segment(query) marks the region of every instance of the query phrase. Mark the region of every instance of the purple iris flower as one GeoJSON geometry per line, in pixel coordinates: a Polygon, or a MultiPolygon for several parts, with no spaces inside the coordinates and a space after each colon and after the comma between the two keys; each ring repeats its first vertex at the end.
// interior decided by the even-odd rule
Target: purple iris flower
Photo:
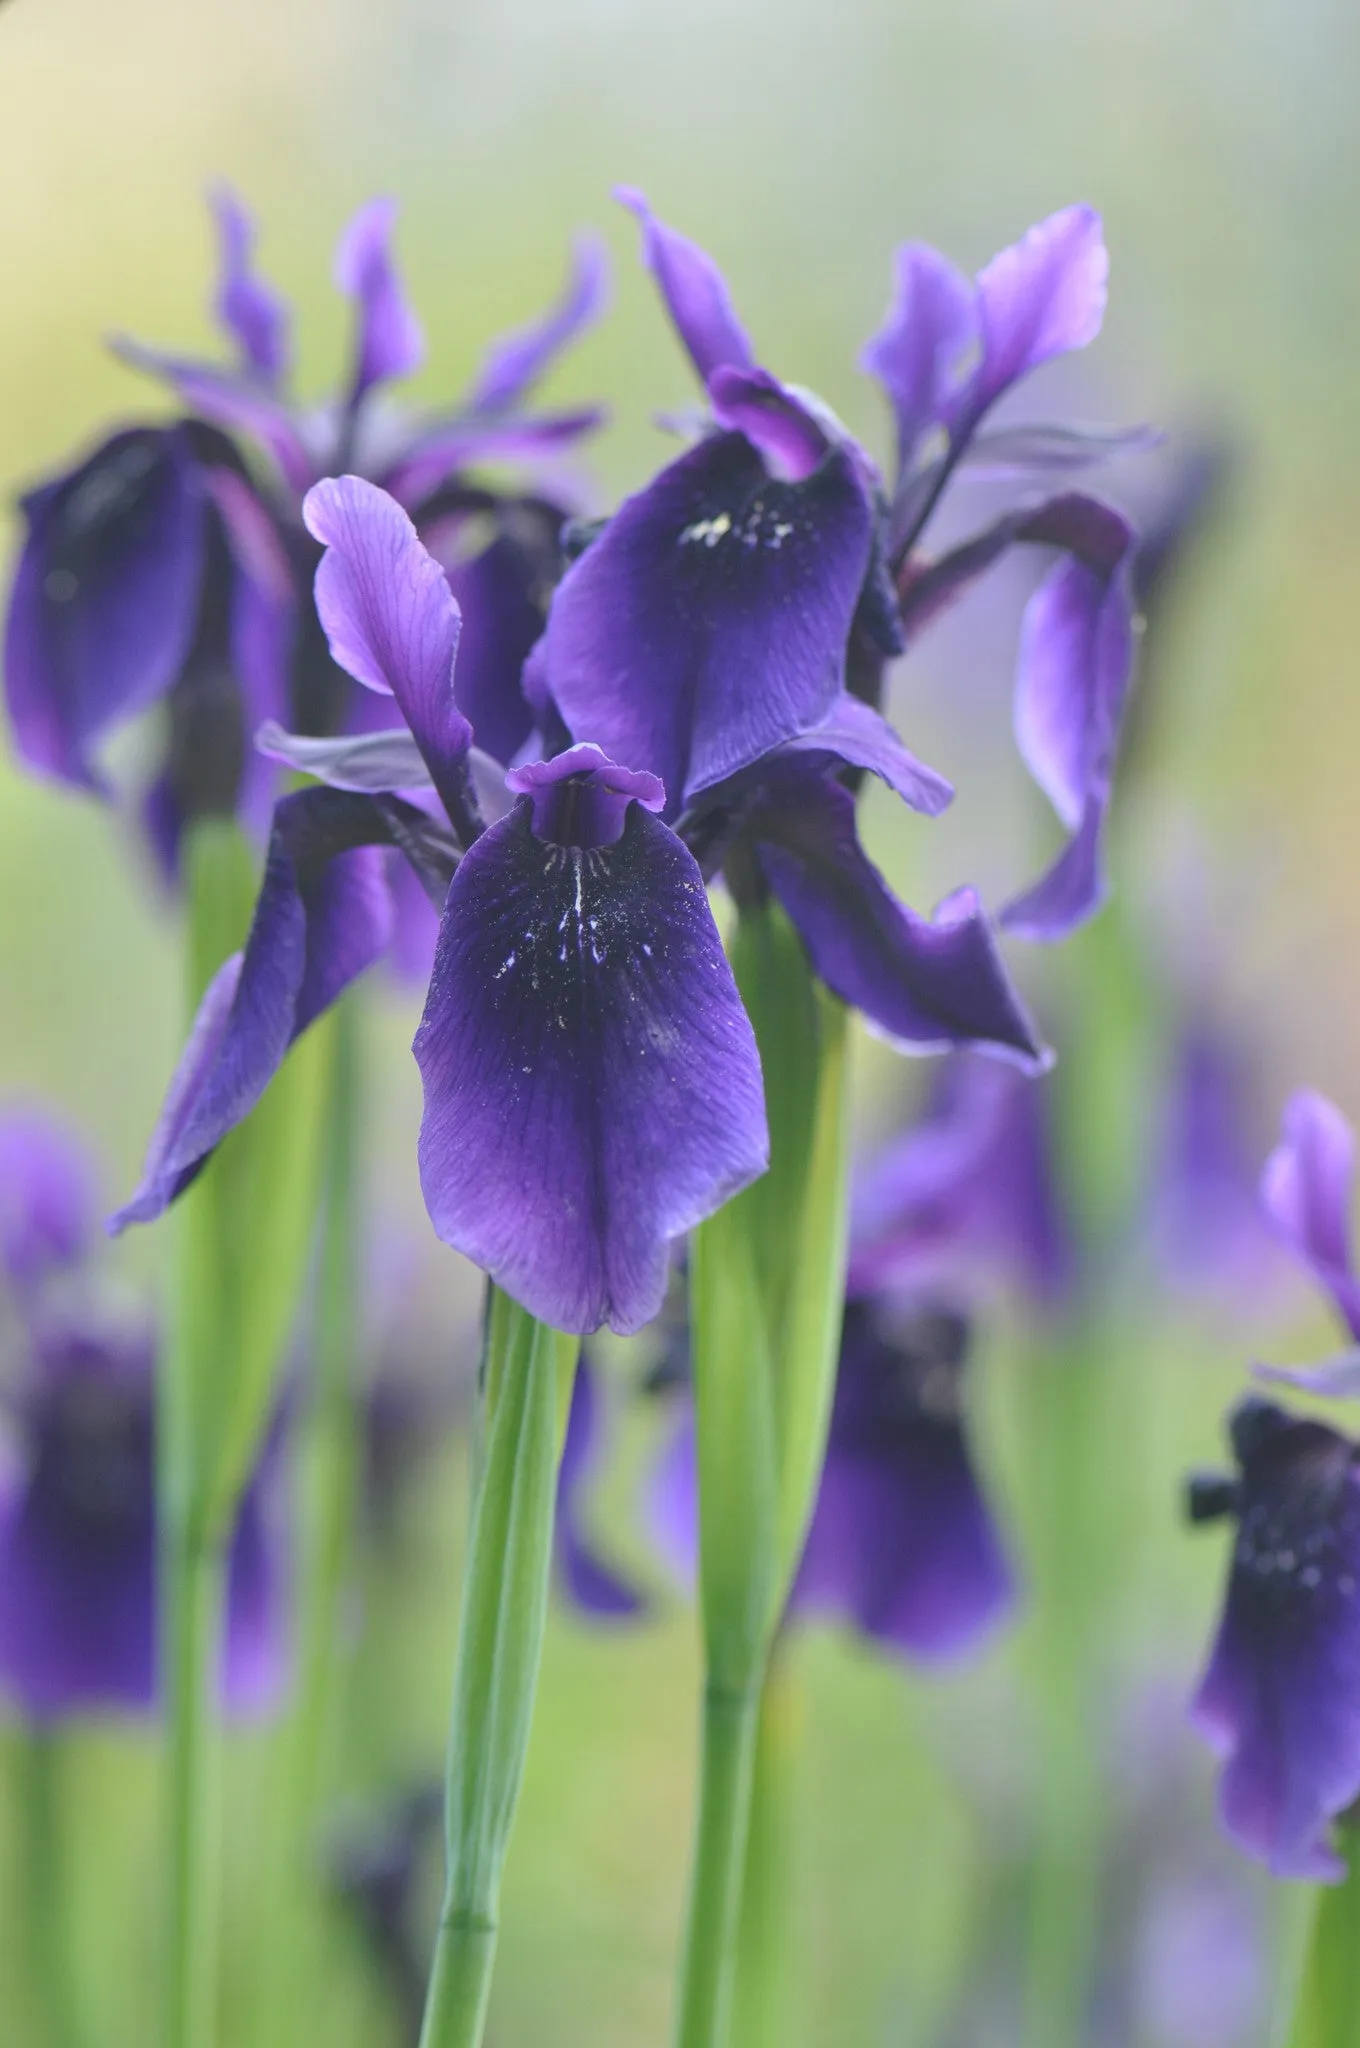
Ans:
{"type": "MultiPolygon", "coordinates": [[[[153,1342],[144,1329],[130,1331],[91,1304],[80,1265],[90,1248],[92,1176],[82,1150],[60,1126],[27,1110],[0,1119],[0,1281],[9,1287],[14,1314],[8,1331],[15,1365],[1,1397],[15,1453],[0,1473],[0,1690],[33,1722],[103,1709],[149,1713],[156,1701],[156,1645],[153,1342]]],[[[266,1510],[264,1483],[258,1475],[243,1500],[231,1550],[221,1688],[228,1708],[248,1712],[268,1705],[281,1689],[286,1665],[286,1620],[282,1564],[266,1510]]]]}
{"type": "MultiPolygon", "coordinates": [[[[1328,1843],[1329,1826],[1360,1794],[1360,1445],[1319,1421],[1291,1414],[1271,1401],[1254,1395],[1240,1403],[1229,1422],[1237,1476],[1192,1479],[1189,1510],[1194,1521],[1232,1515],[1237,1524],[1226,1605],[1213,1652],[1193,1707],[1196,1725],[1225,1759],[1219,1807],[1227,1832],[1277,1874],[1337,1879],[1345,1868],[1328,1843]]],[[[1268,1220],[1330,1296],[1352,1345],[1360,1342],[1360,1291],[1350,1245],[1350,1210],[1354,1171],[1354,1134],[1337,1108],[1319,1094],[1303,1092],[1286,1107],[1282,1140],[1263,1170],[1260,1198],[1268,1220]]],[[[1360,1386],[1360,1363],[1354,1348],[1320,1367],[1269,1374],[1323,1394],[1354,1394],[1360,1386]]]]}
{"type": "Polygon", "coordinates": [[[848,1286],[852,1296],[891,1290],[895,1295],[1005,1277],[1042,1304],[1060,1304],[1072,1281],[1075,1252],[1054,1177],[1052,1136],[1044,1083],[996,1063],[961,1054],[940,1065],[922,1117],[894,1138],[856,1173],[852,1191],[852,1230],[848,1286]]]}
{"type": "Polygon", "coordinates": [[[185,818],[232,811],[265,828],[278,771],[250,742],[266,718],[315,735],[347,729],[368,707],[332,662],[310,600],[318,549],[300,517],[304,491],[329,470],[363,467],[417,513],[467,612],[464,689],[487,736],[511,752],[529,735],[531,715],[518,694],[519,665],[541,630],[565,509],[545,495],[489,491],[466,473],[484,459],[542,459],[599,423],[594,409],[538,417],[522,409],[531,385],[602,304],[607,279],[599,250],[583,242],[563,299],[542,320],[494,345],[457,411],[429,419],[395,412],[382,387],[420,365],[424,342],[389,252],[396,207],[384,199],[364,206],[341,238],[335,278],[357,309],[352,364],[344,393],[331,404],[303,411],[286,395],[292,352],[289,309],[253,268],[254,223],[225,189],[213,196],[221,259],[213,309],[235,352],[233,364],[198,363],[119,341],[122,358],[168,382],[190,416],[169,427],[130,427],[23,501],[29,532],[14,579],[5,639],[6,693],[17,749],[29,766],[87,788],[104,789],[96,755],[105,736],[132,715],[161,702],[169,720],[161,767],[144,800],[144,821],[164,867],[172,873],[185,818]]]}
{"type": "MultiPolygon", "coordinates": [[[[788,1619],[837,1619],[894,1653],[923,1664],[944,1663],[973,1651],[1011,1611],[1017,1595],[1013,1571],[974,1467],[963,1406],[969,1322],[954,1311],[919,1304],[905,1313],[882,1299],[851,1301],[846,1307],[825,1465],[802,1558],[789,1599],[788,1619]]],[[[662,1553],[682,1577],[692,1576],[698,1548],[694,1426],[688,1415],[664,1453],[650,1487],[649,1521],[662,1553]]]]}
{"type": "Polygon", "coordinates": [[[458,605],[401,507],[373,485],[347,477],[320,485],[307,498],[309,525],[326,550],[317,578],[317,604],[336,659],[364,686],[393,696],[402,728],[327,744],[273,736],[279,756],[338,785],[301,791],[278,804],[261,897],[244,953],[227,962],[208,991],[153,1142],[142,1187],[119,1221],[147,1220],[160,1212],[261,1094],[291,1041],[390,941],[393,915],[380,849],[394,847],[408,858],[442,911],[437,957],[415,1049],[426,1092],[419,1161],[426,1204],[439,1235],[472,1258],[542,1319],[566,1330],[634,1329],[654,1315],[665,1287],[668,1244],[766,1168],[768,1145],[758,1056],[691,852],[660,816],[665,794],[656,776],[618,765],[591,744],[516,769],[503,779],[512,801],[486,825],[477,792],[505,798],[457,700],[458,605]]]}
{"type": "MultiPolygon", "coordinates": [[[[571,732],[663,776],[671,810],[735,808],[744,846],[797,923],[824,978],[895,1037],[920,1040],[923,1024],[868,965],[870,926],[890,921],[863,872],[850,809],[828,790],[827,763],[875,770],[912,805],[932,814],[950,800],[949,785],[910,756],[876,713],[885,662],[1014,543],[1040,544],[1063,557],[1030,603],[1022,637],[1015,717],[1022,754],[1074,837],[1054,867],[1004,914],[1013,930],[1055,939],[1097,909],[1104,890],[1098,856],[1133,645],[1127,571],[1132,529],[1112,508],[1071,491],[1025,505],[932,562],[918,544],[951,474],[970,453],[1029,470],[1065,469],[1109,450],[1109,441],[1038,428],[985,437],[978,430],[994,402],[1037,364],[1094,338],[1104,309],[1106,261],[1098,217],[1080,207],[1055,216],[996,258],[971,287],[933,252],[912,246],[900,252],[897,300],[864,360],[888,391],[898,426],[899,478],[890,498],[871,459],[820,401],[760,368],[718,270],[701,249],[657,220],[638,193],[620,194],[643,224],[645,256],[709,399],[713,429],[618,511],[563,579],[535,665],[537,684],[571,732]]],[[[908,929],[896,934],[899,960],[928,953],[939,937],[908,929]]],[[[974,899],[944,907],[941,922],[978,918],[974,899]]]]}

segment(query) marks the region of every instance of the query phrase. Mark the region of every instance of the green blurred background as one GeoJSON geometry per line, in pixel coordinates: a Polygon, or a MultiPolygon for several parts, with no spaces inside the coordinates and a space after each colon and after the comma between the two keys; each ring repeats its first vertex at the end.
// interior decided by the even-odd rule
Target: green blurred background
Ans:
{"type": "MultiPolygon", "coordinates": [[[[330,245],[351,208],[377,189],[401,197],[400,255],[431,342],[415,395],[434,403],[457,392],[491,334],[528,316],[555,288],[573,229],[600,224],[618,259],[615,309],[553,377],[552,399],[610,398],[614,424],[585,459],[584,490],[603,507],[665,456],[651,414],[692,394],[609,186],[626,179],[715,253],[771,366],[814,387],[885,453],[884,419],[854,356],[882,313],[893,244],[920,236],[972,269],[1042,214],[1077,198],[1101,208],[1112,254],[1110,315],[1098,346],[1048,378],[1048,409],[1227,432],[1240,456],[1232,505],[1182,589],[1159,656],[1154,748],[1119,835],[1116,877],[1148,951],[1204,943],[1224,1013],[1245,1025],[1260,1055],[1263,1131],[1289,1085],[1309,1081],[1359,1111],[1353,786],[1360,397],[1358,222],[1360,13],[1340,0],[1151,0],[1137,9],[1066,0],[648,3],[248,0],[214,11],[172,0],[8,0],[0,9],[0,488],[12,494],[108,425],[159,406],[99,345],[112,330],[187,349],[209,347],[206,182],[227,175],[263,219],[262,262],[298,306],[302,389],[325,391],[345,348],[344,310],[329,289],[330,245]],[[1204,878],[1205,929],[1165,916],[1189,847],[1204,878]]],[[[981,2044],[1013,2038],[968,2011],[1026,1801],[1026,1631],[962,1676],[921,1681],[844,1641],[800,1646],[799,1955],[808,2043],[981,2044]]],[[[498,2048],[630,2048],[664,2039],[689,1828],[696,1676],[692,1620],[676,1600],[648,1628],[605,1635],[555,1621],[509,1884],[492,2038],[498,2048]]],[[[63,1105],[97,1142],[113,1195],[129,1185],[181,1033],[174,926],[123,823],[0,766],[0,1094],[37,1093],[63,1105]]],[[[1222,1546],[1176,1527],[1175,1477],[1215,1454],[1217,1420],[1253,1340],[1144,1308],[1111,1354],[1110,1516],[1105,1797],[1133,1840],[1160,1795],[1196,1817],[1183,1867],[1221,1869],[1209,1822],[1210,1777],[1179,1724],[1211,1614],[1222,1546]]],[[[424,1466],[396,1539],[355,1592],[351,1706],[336,1766],[337,1796],[362,1803],[437,1767],[444,1735],[463,1506],[457,1450],[424,1466]]],[[[896,880],[926,898],[969,876],[995,898],[1050,841],[1007,750],[1005,632],[928,642],[894,686],[910,742],[962,786],[957,811],[927,831],[872,801],[870,833],[896,880]]],[[[80,1736],[67,1763],[67,1799],[86,1816],[73,1904],[92,1935],[81,1987],[94,2048],[148,2038],[155,1781],[147,1738],[114,1728],[80,1736]]],[[[476,1288],[455,1257],[432,1245],[415,1186],[411,1002],[379,991],[371,1005],[373,1210],[419,1276],[402,1341],[425,1375],[466,1373],[476,1288]]],[[[268,1740],[249,1736],[232,1760],[229,2010],[233,2042],[254,2041],[250,1981],[271,1825],[268,1740]]],[[[978,1396],[985,1453],[1024,1555],[1028,1341],[1020,1311],[995,1319],[978,1396]]],[[[305,2039],[366,2048],[398,2038],[362,1953],[339,1929],[305,2039]]],[[[603,1516],[625,1555],[652,1423],[630,1416],[603,1516]]],[[[1152,1111],[1126,1075],[1126,1097],[1081,1137],[1099,1164],[1152,1111]]],[[[916,1078],[864,1051],[865,1121],[916,1078]]],[[[151,1232],[115,1256],[150,1281],[165,1249],[151,1232]]],[[[31,2038],[0,1966],[0,2039],[31,2038]]],[[[1108,1944],[1142,1939],[1110,1881],[1108,1944]]],[[[10,1842],[0,1944],[15,1935],[19,1886],[10,1842]]],[[[1069,970],[1100,990],[1100,949],[1083,940],[1069,970]]],[[[1021,963],[1038,995],[1056,1005],[1061,977],[1021,963]]],[[[1133,2038],[1148,2048],[1181,2048],[1153,2016],[1133,2038]]]]}

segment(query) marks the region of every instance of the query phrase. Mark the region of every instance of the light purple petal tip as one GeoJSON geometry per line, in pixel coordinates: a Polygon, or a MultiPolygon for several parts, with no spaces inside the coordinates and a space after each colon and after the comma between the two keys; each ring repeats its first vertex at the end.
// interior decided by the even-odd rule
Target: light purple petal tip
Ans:
{"type": "Polygon", "coordinates": [[[219,238],[219,279],[213,305],[217,319],[238,344],[242,368],[272,388],[280,382],[291,364],[290,310],[281,296],[255,271],[252,260],[256,238],[255,221],[231,188],[224,183],[214,186],[208,195],[219,238]]]}
{"type": "Polygon", "coordinates": [[[1099,332],[1105,309],[1109,263],[1099,214],[1086,205],[1066,207],[1030,229],[1019,242],[1000,252],[979,274],[976,283],[983,355],[976,382],[967,399],[968,411],[974,415],[1020,378],[1053,356],[1086,346],[1099,332]]]}
{"type": "Polygon", "coordinates": [[[721,425],[740,431],[761,450],[775,474],[798,482],[813,473],[826,454],[830,441],[823,427],[800,400],[767,371],[724,365],[715,370],[708,383],[714,416],[721,425]]]}
{"type": "Polygon", "coordinates": [[[593,233],[579,236],[574,245],[572,263],[563,291],[553,306],[522,328],[491,344],[466,401],[466,411],[481,414],[502,412],[521,405],[535,383],[548,371],[557,355],[602,314],[609,300],[610,276],[608,253],[601,239],[593,233]]]}
{"type": "Polygon", "coordinates": [[[893,410],[897,435],[899,470],[906,473],[924,433],[942,419],[960,386],[970,351],[977,349],[978,317],[973,283],[929,245],[914,243],[902,246],[895,257],[893,297],[882,327],[866,346],[860,358],[862,367],[882,384],[893,410]]]}
{"type": "Polygon", "coordinates": [[[1352,1336],[1360,1340],[1360,1281],[1356,1276],[1351,1247],[1351,1213],[1356,1145],[1351,1126],[1337,1106],[1316,1091],[1299,1091],[1289,1101],[1284,1112],[1282,1140],[1265,1164],[1260,1183],[1260,1201],[1268,1220],[1285,1243],[1308,1266],[1333,1299],[1352,1336]]]}
{"type": "Polygon", "coordinates": [[[656,279],[674,325],[704,384],[724,364],[747,370],[755,367],[754,352],[734,309],[724,279],[714,262],[697,244],[658,221],[643,195],[633,187],[617,186],[614,197],[636,215],[642,227],[644,260],[656,279]]]}
{"type": "Polygon", "coordinates": [[[390,242],[398,211],[396,200],[378,197],[361,208],[345,229],[335,251],[334,275],[337,288],[356,302],[357,329],[350,399],[355,404],[375,383],[408,375],[421,366],[425,351],[423,330],[407,296],[391,254],[390,242]]]}
{"type": "Polygon", "coordinates": [[[90,1237],[95,1201],[93,1165],[87,1148],[61,1120],[35,1105],[16,1104],[0,1108],[0,1268],[16,1285],[27,1286],[41,1280],[49,1270],[71,1263],[83,1253],[90,1237]]]}
{"type": "Polygon", "coordinates": [[[460,613],[443,570],[424,548],[407,514],[386,492],[356,476],[325,480],[308,493],[302,512],[310,531],[326,548],[315,579],[317,609],[335,661],[368,688],[393,695],[422,750],[435,783],[452,809],[461,799],[461,781],[473,732],[454,700],[454,666],[461,625],[460,613]]]}

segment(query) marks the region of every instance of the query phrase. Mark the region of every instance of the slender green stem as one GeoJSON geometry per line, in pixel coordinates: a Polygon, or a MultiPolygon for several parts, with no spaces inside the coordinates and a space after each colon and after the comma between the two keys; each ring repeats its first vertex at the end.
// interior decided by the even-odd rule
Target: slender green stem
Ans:
{"type": "Polygon", "coordinates": [[[710,1683],[704,1696],[699,1808],[680,2010],[676,2036],[677,2048],[711,2048],[727,2039],[735,1974],[736,1935],[741,1921],[759,1710],[759,1690],[730,1692],[710,1683]]]}
{"type": "Polygon", "coordinates": [[[771,1658],[760,1703],[732,2009],[731,2038],[742,2048],[790,2048],[797,2035],[796,1949],[793,1924],[793,1777],[798,1744],[797,1709],[788,1642],[780,1640],[771,1658]]]}
{"type": "Polygon", "coordinates": [[[527,1753],[549,1594],[561,1426],[579,1344],[538,1323],[514,1302],[497,1302],[494,1290],[487,1319],[488,1351],[483,1379],[488,1409],[485,1446],[472,1523],[456,1660],[446,1799],[446,1887],[422,2030],[420,2048],[478,2048],[485,2023],[497,1935],[501,1877],[527,1753]]]}
{"type": "Polygon", "coordinates": [[[1344,1823],[1340,1831],[1340,1845],[1348,1863],[1348,1874],[1342,1883],[1317,1889],[1311,1928],[1291,2026],[1286,2036],[1289,2048],[1360,2048],[1360,1828],[1344,1823]]]}
{"type": "Polygon", "coordinates": [[[165,1604],[165,1691],[169,1738],[168,1806],[169,1844],[167,1935],[166,2036],[171,2048],[210,2048],[216,2034],[216,1991],[221,1815],[216,1695],[225,1574],[223,1547],[193,1527],[171,1523],[163,1535],[162,1564],[165,1604]]]}
{"type": "Polygon", "coordinates": [[[73,1956],[68,1941],[66,1872],[64,1867],[61,1780],[62,1737],[53,1728],[34,1725],[24,1731],[23,1774],[23,1858],[21,1892],[27,1910],[34,2012],[40,2016],[44,2048],[77,2048],[81,2038],[73,1956]]]}

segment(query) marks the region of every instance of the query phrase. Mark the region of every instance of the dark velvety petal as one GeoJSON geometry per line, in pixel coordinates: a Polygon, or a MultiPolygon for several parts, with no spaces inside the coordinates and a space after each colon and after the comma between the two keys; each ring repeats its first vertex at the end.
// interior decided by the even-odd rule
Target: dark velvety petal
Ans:
{"type": "Polygon", "coordinates": [[[741,432],[760,449],[773,473],[798,482],[810,476],[825,456],[831,439],[810,409],[767,371],[723,366],[713,372],[709,387],[714,417],[720,425],[741,432]]]}
{"type": "Polygon", "coordinates": [[[1015,1584],[1001,1541],[974,1471],[960,1406],[961,1344],[958,1319],[927,1317],[913,1331],[890,1335],[865,1308],[848,1310],[823,1478],[790,1604],[793,1613],[833,1616],[915,1661],[939,1662],[965,1654],[1010,1611],[1015,1601],[1015,1584]]]}
{"type": "Polygon", "coordinates": [[[135,429],[115,436],[69,474],[33,492],[22,504],[29,528],[11,594],[4,644],[5,693],[16,748],[27,765],[85,787],[101,787],[91,753],[105,733],[169,691],[188,653],[197,620],[205,553],[205,486],[182,430],[135,429]]]}
{"type": "Polygon", "coordinates": [[[1219,1813],[1233,1839],[1282,1877],[1340,1878],[1345,1867],[1328,1843],[1329,1823],[1360,1795],[1360,1481],[1353,1444],[1319,1423],[1290,1416],[1272,1404],[1254,1397],[1240,1405],[1233,1418],[1234,1444],[1241,1470],[1240,1517],[1222,1623],[1193,1709],[1196,1725],[1224,1760],[1219,1813]]]}
{"type": "Polygon", "coordinates": [[[1100,217],[1091,207],[1078,205],[1061,210],[1029,230],[1022,239],[993,258],[976,279],[982,361],[964,404],[971,419],[1012,384],[1052,356],[1086,346],[1099,333],[1106,302],[1108,263],[1100,217]]]}
{"type": "Polygon", "coordinates": [[[619,1618],[638,1614],[646,1604],[643,1595],[601,1557],[587,1529],[591,1483],[602,1452],[598,1386],[589,1360],[582,1356],[574,1382],[559,1475],[556,1515],[556,1564],[563,1591],[578,1608],[597,1618],[619,1618]]]}
{"type": "Polygon", "coordinates": [[[264,879],[244,953],[226,963],[207,992],[149,1148],[141,1184],[133,1198],[112,1221],[111,1228],[155,1220],[193,1176],[221,1138],[254,1108],[293,1040],[385,949],[392,932],[392,912],[380,847],[393,844],[398,804],[318,787],[286,797],[277,805],[264,879]]]}
{"type": "Polygon", "coordinates": [[[87,1147],[59,1119],[38,1107],[20,1104],[0,1109],[0,1270],[14,1285],[27,1286],[42,1279],[49,1271],[78,1259],[88,1245],[95,1208],[94,1174],[87,1147]]]}
{"type": "Polygon", "coordinates": [[[859,845],[853,798],[847,789],[794,763],[767,771],[765,796],[747,824],[772,888],[798,929],[817,973],[840,998],[862,1011],[869,1023],[905,1051],[925,1053],[968,1043],[1009,1055],[1028,1068],[1043,1069],[1049,1059],[1005,971],[989,924],[973,891],[961,891],[938,907],[932,919],[922,918],[894,897],[859,845]]]}
{"type": "Polygon", "coordinates": [[[499,413],[520,405],[560,352],[603,313],[609,297],[609,265],[607,251],[598,235],[582,235],[576,241],[570,273],[558,301],[545,313],[521,329],[494,342],[487,353],[465,403],[469,413],[499,413]]]}
{"type": "Polygon", "coordinates": [[[667,1245],[766,1168],[767,1140],[758,1055],[692,858],[675,835],[635,801],[614,844],[586,848],[548,844],[534,833],[532,800],[525,799],[467,852],[450,886],[430,995],[414,1047],[426,1090],[419,1160],[426,1203],[438,1234],[470,1257],[542,1320],[568,1331],[635,1330],[657,1313],[666,1287],[667,1245]]]}
{"type": "Polygon", "coordinates": [[[703,382],[724,364],[746,369],[756,366],[753,351],[733,307],[725,282],[711,258],[692,241],[661,223],[649,208],[643,195],[630,187],[618,187],[614,196],[634,213],[643,227],[643,256],[663,295],[672,321],[703,382]]]}
{"type": "Polygon", "coordinates": [[[568,572],[555,595],[544,642],[544,670],[553,700],[573,736],[596,741],[613,757],[649,767],[664,779],[674,815],[693,795],[731,776],[827,715],[842,688],[847,640],[872,551],[873,511],[852,456],[837,446],[803,483],[771,479],[756,448],[741,434],[723,433],[700,442],[624,505],[568,572]]]}
{"type": "Polygon", "coordinates": [[[862,367],[883,385],[896,420],[899,472],[906,473],[924,433],[942,420],[949,399],[958,388],[969,351],[978,345],[978,320],[973,283],[927,244],[902,245],[895,257],[893,298],[883,325],[860,356],[862,367]]]}
{"type": "Polygon", "coordinates": [[[1353,1130],[1337,1106],[1314,1091],[1300,1091],[1291,1098],[1284,1113],[1282,1141],[1268,1160],[1261,1176],[1260,1199],[1270,1224],[1330,1294],[1351,1335],[1360,1340],[1360,1288],[1351,1251],[1351,1210],[1354,1180],[1355,1150],[1353,1130]]]}
{"type": "Polygon", "coordinates": [[[1073,1247],[1059,1200],[1044,1084],[994,1061],[962,1056],[940,1066],[924,1117],[893,1139],[857,1173],[853,1184],[849,1289],[854,1293],[938,1285],[946,1281],[1009,1278],[1043,1303],[1061,1301],[1074,1275],[1073,1247]]]}
{"type": "Polygon", "coordinates": [[[433,973],[443,899],[437,905],[408,861],[399,854],[388,856],[388,881],[393,903],[393,932],[387,955],[387,967],[399,987],[424,996],[433,973]]]}
{"type": "Polygon", "coordinates": [[[782,754],[806,754],[874,772],[911,807],[929,816],[937,816],[953,801],[954,786],[911,754],[885,719],[869,705],[843,692],[822,721],[783,745],[782,754]]]}
{"type": "Polygon", "coordinates": [[[239,693],[243,759],[235,806],[237,817],[262,838],[267,830],[279,781],[272,762],[250,745],[250,737],[260,725],[288,715],[291,665],[296,633],[297,597],[287,556],[271,518],[247,481],[233,471],[214,469],[207,481],[227,538],[233,570],[229,633],[231,670],[239,693]]]}
{"type": "Polygon", "coordinates": [[[22,1483],[0,1497],[0,1690],[17,1704],[28,1719],[40,1724],[74,1713],[111,1708],[134,1712],[150,1712],[155,1701],[155,1543],[148,1498],[143,1522],[110,1538],[94,1542],[86,1528],[51,1513],[45,1500],[22,1483]]]}
{"type": "Polygon", "coordinates": [[[599,428],[607,415],[598,407],[580,407],[559,413],[502,419],[470,418],[460,414],[449,420],[431,421],[381,476],[382,485],[408,509],[419,515],[423,501],[451,476],[472,465],[491,462],[537,463],[599,428]]]}
{"type": "Polygon", "coordinates": [[[334,267],[335,286],[355,301],[357,326],[350,394],[354,404],[377,382],[405,376],[419,367],[424,358],[424,335],[394,264],[389,244],[399,207],[391,198],[377,198],[365,204],[348,224],[336,248],[334,267]]]}
{"type": "Polygon", "coordinates": [[[219,238],[219,280],[213,307],[217,317],[239,346],[242,368],[270,387],[277,385],[291,365],[291,316],[286,302],[254,269],[252,261],[256,236],[255,222],[232,190],[222,183],[209,193],[219,238]]]}
{"type": "Polygon", "coordinates": [[[443,570],[423,547],[407,514],[386,493],[356,476],[325,480],[310,491],[302,509],[310,531],[327,548],[315,575],[316,606],[337,663],[367,687],[392,694],[420,746],[437,789],[456,821],[466,805],[466,758],[473,731],[455,703],[453,675],[461,618],[443,570]]]}
{"type": "Polygon", "coordinates": [[[241,432],[253,437],[268,450],[290,488],[301,494],[315,478],[314,462],[287,406],[264,388],[257,379],[213,365],[151,349],[126,337],[117,336],[109,343],[116,355],[131,367],[168,384],[188,411],[230,433],[241,432]]]}

